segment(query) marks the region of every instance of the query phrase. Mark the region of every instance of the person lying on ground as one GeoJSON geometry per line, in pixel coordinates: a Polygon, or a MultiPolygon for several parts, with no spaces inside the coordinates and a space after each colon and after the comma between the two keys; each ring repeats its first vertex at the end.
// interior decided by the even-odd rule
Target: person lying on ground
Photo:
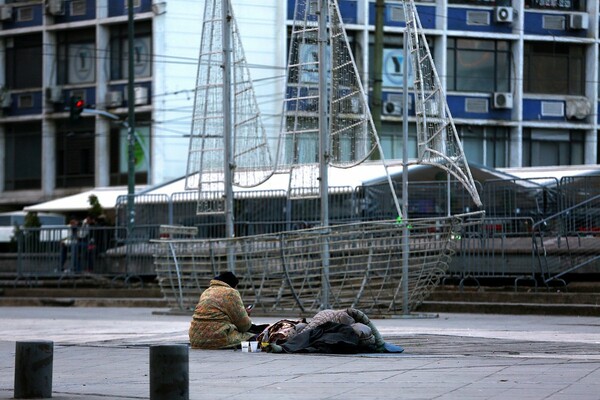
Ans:
{"type": "Polygon", "coordinates": [[[302,352],[317,353],[361,353],[374,352],[401,353],[404,349],[400,346],[385,342],[377,329],[364,312],[353,308],[348,308],[343,310],[322,310],[315,315],[310,322],[289,320],[282,320],[271,325],[260,334],[257,339],[261,344],[263,350],[277,353],[281,352],[294,353],[302,352]]]}

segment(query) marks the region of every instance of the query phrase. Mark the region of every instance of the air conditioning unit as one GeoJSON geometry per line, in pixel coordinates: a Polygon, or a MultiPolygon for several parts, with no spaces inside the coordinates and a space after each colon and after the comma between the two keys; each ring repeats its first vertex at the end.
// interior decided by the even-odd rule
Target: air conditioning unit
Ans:
{"type": "Polygon", "coordinates": [[[400,101],[388,100],[383,103],[382,115],[389,115],[398,116],[402,115],[403,111],[402,110],[402,104],[400,101]]]}
{"type": "Polygon", "coordinates": [[[152,10],[155,15],[161,15],[165,13],[166,13],[166,4],[168,4],[164,1],[160,2],[153,2],[152,6],[152,10]]]}
{"type": "Polygon", "coordinates": [[[498,92],[493,94],[493,107],[496,109],[512,109],[513,107],[513,97],[512,93],[498,92]]]}
{"type": "Polygon", "coordinates": [[[7,21],[12,19],[13,13],[13,9],[11,6],[3,5],[1,6],[0,7],[0,20],[3,21],[7,21]]]}
{"type": "Polygon", "coordinates": [[[64,102],[63,95],[63,88],[60,86],[52,86],[46,88],[46,100],[47,102],[55,104],[64,102]]]}
{"type": "Polygon", "coordinates": [[[501,7],[496,7],[494,11],[494,18],[495,22],[500,23],[509,23],[513,22],[514,15],[512,7],[500,6],[501,7]]]}
{"type": "Polygon", "coordinates": [[[566,107],[565,114],[568,119],[573,119],[582,120],[589,116],[592,112],[592,105],[588,98],[584,97],[574,97],[566,99],[566,107]]]}
{"type": "Polygon", "coordinates": [[[47,12],[52,15],[59,16],[66,14],[65,13],[65,0],[47,0],[47,6],[46,4],[47,12]]]}
{"type": "Polygon", "coordinates": [[[122,91],[109,91],[106,95],[105,103],[107,108],[113,108],[121,106],[123,102],[123,95],[122,91]]]}
{"type": "Polygon", "coordinates": [[[403,113],[403,95],[395,93],[388,93],[384,98],[382,109],[382,115],[395,116],[401,116],[403,113]]]}
{"type": "Polygon", "coordinates": [[[576,14],[570,14],[569,17],[569,29],[572,30],[585,30],[589,29],[589,14],[578,13],[576,14]]]}
{"type": "Polygon", "coordinates": [[[148,88],[140,86],[138,86],[134,88],[134,104],[137,105],[147,105],[148,103],[148,88]]]}

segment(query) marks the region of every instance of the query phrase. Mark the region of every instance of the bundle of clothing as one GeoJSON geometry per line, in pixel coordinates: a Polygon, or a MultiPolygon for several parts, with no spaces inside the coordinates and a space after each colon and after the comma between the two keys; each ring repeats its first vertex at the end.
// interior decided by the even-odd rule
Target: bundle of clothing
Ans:
{"type": "Polygon", "coordinates": [[[347,353],[399,353],[403,352],[403,347],[385,342],[376,327],[362,311],[352,308],[348,308],[344,310],[325,310],[318,312],[308,323],[305,319],[299,320],[284,319],[270,325],[256,337],[263,351],[279,353],[283,352],[290,353],[335,353],[340,354],[347,353]]]}

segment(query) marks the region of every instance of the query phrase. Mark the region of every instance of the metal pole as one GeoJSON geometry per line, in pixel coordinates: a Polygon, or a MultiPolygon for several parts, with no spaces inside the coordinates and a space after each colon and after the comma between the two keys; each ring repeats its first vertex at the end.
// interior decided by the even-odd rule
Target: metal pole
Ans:
{"type": "MultiPolygon", "coordinates": [[[[222,0],[222,32],[223,54],[223,109],[224,163],[224,182],[226,237],[229,239],[235,237],[234,228],[234,212],[233,207],[234,201],[232,184],[233,184],[232,174],[235,167],[233,157],[233,147],[232,143],[233,129],[233,112],[231,91],[232,79],[232,49],[231,45],[232,19],[230,8],[229,0],[222,0]]],[[[235,256],[233,243],[230,239],[227,243],[227,262],[228,268],[231,272],[235,272],[235,256]]]]}
{"type": "Polygon", "coordinates": [[[128,153],[128,186],[127,209],[128,216],[127,221],[128,238],[130,237],[135,221],[134,197],[135,193],[135,139],[134,135],[135,123],[135,101],[134,86],[135,80],[134,57],[134,19],[133,0],[128,0],[128,89],[128,116],[127,131],[128,153]]]}
{"type": "Polygon", "coordinates": [[[375,7],[376,12],[375,17],[375,40],[374,44],[373,73],[373,85],[371,101],[371,111],[374,125],[378,134],[381,134],[382,92],[383,51],[384,45],[384,22],[385,0],[377,0],[375,7]]]}
{"type": "Polygon", "coordinates": [[[408,30],[405,29],[403,37],[403,163],[402,186],[402,205],[404,218],[403,222],[402,251],[403,255],[402,274],[402,309],[403,315],[409,315],[408,298],[408,280],[409,270],[408,266],[409,252],[409,238],[408,215],[408,103],[408,59],[409,55],[408,48],[408,39],[407,41],[408,30]]]}
{"type": "Polygon", "coordinates": [[[328,48],[328,34],[327,30],[328,10],[328,0],[320,0],[319,17],[319,125],[319,164],[320,174],[321,218],[321,226],[323,227],[322,246],[322,302],[321,306],[324,310],[329,308],[329,242],[328,229],[329,224],[328,181],[329,145],[328,98],[328,89],[327,82],[329,74],[327,70],[328,48]]]}
{"type": "Polygon", "coordinates": [[[15,354],[14,399],[29,398],[52,398],[53,351],[53,341],[45,341],[22,342],[17,341],[15,354]]]}

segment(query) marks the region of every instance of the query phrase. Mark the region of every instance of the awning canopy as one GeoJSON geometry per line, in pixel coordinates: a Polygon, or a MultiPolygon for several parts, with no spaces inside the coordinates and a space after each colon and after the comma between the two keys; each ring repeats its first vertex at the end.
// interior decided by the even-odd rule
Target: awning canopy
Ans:
{"type": "MultiPolygon", "coordinates": [[[[579,176],[600,174],[600,165],[570,166],[547,168],[504,169],[498,170],[471,163],[470,168],[474,180],[483,183],[490,180],[499,180],[543,178],[547,177],[559,179],[564,176],[579,176]]],[[[26,207],[22,210],[28,211],[65,213],[74,212],[85,212],[90,208],[89,195],[96,195],[103,208],[107,211],[114,210],[118,197],[127,195],[127,187],[99,187],[77,194],[26,207]]],[[[369,162],[347,169],[330,167],[329,172],[329,187],[347,187],[352,189],[364,185],[373,185],[384,183],[387,179],[385,170],[380,162],[369,162]]],[[[288,191],[289,173],[276,173],[267,181],[255,187],[249,188],[234,187],[234,192],[255,191],[288,191]]],[[[185,177],[156,186],[141,188],[136,188],[136,195],[146,194],[153,195],[165,195],[170,196],[174,193],[186,192],[185,185],[185,177]]],[[[409,182],[421,181],[436,181],[442,169],[426,165],[410,165],[409,170],[409,182]]],[[[388,171],[392,179],[397,182],[401,178],[403,168],[400,162],[388,166],[388,171]]]]}
{"type": "Polygon", "coordinates": [[[96,195],[101,206],[106,210],[110,210],[114,209],[118,196],[127,195],[127,187],[99,187],[84,192],[69,196],[52,200],[34,205],[28,206],[23,208],[24,211],[51,212],[65,213],[72,212],[85,212],[90,208],[89,199],[90,195],[96,195]]]}

